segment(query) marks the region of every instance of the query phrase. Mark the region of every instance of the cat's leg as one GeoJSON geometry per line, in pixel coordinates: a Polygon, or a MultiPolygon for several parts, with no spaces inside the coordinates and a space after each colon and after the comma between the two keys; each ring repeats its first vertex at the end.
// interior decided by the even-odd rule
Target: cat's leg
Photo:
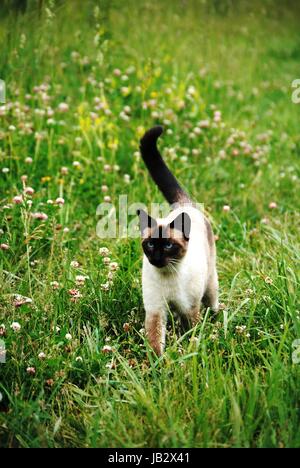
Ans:
{"type": "Polygon", "coordinates": [[[185,311],[184,316],[188,323],[189,327],[193,327],[200,321],[201,313],[200,305],[200,301],[196,300],[194,305],[187,310],[185,311]]]}
{"type": "Polygon", "coordinates": [[[213,271],[213,272],[210,276],[208,282],[206,290],[202,299],[202,301],[205,307],[210,307],[211,311],[218,312],[219,308],[218,291],[218,277],[217,272],[215,267],[213,271]]]}
{"type": "Polygon", "coordinates": [[[166,324],[166,313],[162,310],[146,310],[145,328],[146,332],[146,336],[152,348],[157,355],[161,356],[163,352],[165,344],[166,324]]]}

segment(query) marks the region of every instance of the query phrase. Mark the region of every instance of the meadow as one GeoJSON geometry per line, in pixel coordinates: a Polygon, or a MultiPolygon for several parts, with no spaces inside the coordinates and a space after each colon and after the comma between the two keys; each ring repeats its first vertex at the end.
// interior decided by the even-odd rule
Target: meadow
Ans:
{"type": "Polygon", "coordinates": [[[0,105],[0,342],[4,362],[0,362],[0,447],[300,447],[300,340],[299,266],[300,106],[292,102],[292,81],[300,77],[300,10],[298,2],[260,1],[141,0],[59,1],[29,2],[25,13],[16,13],[5,0],[0,7],[0,77],[6,84],[6,102],[0,105]],[[185,334],[170,315],[166,352],[158,359],[149,353],[144,334],[144,316],[141,292],[141,248],[139,238],[100,239],[96,232],[98,204],[109,201],[118,207],[119,195],[127,195],[128,203],[164,201],[151,180],[139,154],[139,140],[145,130],[159,123],[166,129],[160,143],[166,161],[194,200],[203,203],[216,235],[222,309],[216,318],[207,309],[196,327],[185,334]]]}

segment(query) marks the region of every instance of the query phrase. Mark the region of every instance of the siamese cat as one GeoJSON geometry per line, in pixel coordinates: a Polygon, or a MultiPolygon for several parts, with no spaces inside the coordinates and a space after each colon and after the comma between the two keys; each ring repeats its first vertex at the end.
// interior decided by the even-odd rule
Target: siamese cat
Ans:
{"type": "Polygon", "coordinates": [[[144,307],[146,312],[145,325],[146,335],[153,350],[159,356],[164,352],[166,324],[169,306],[174,306],[180,314],[186,318],[191,326],[195,325],[200,317],[201,302],[214,311],[218,311],[218,279],[216,267],[216,252],[214,236],[209,222],[202,212],[197,209],[166,165],[157,147],[157,141],[163,130],[161,126],[156,126],[145,133],[140,142],[141,155],[154,181],[170,205],[172,210],[165,219],[154,219],[142,210],[138,210],[142,240],[143,255],[142,283],[144,307]]]}

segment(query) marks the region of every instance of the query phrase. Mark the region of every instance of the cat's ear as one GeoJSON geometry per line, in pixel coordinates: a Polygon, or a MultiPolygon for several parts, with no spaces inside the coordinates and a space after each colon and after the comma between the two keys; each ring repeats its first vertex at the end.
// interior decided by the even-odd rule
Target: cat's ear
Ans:
{"type": "Polygon", "coordinates": [[[137,209],[137,214],[139,217],[140,223],[140,227],[141,235],[143,236],[147,228],[151,229],[157,226],[157,224],[156,220],[149,215],[144,210],[140,209],[138,211],[137,209]]]}
{"type": "Polygon", "coordinates": [[[184,238],[187,242],[189,240],[191,225],[191,219],[189,215],[185,212],[183,212],[178,215],[170,224],[170,229],[175,229],[181,232],[182,232],[184,238]]]}

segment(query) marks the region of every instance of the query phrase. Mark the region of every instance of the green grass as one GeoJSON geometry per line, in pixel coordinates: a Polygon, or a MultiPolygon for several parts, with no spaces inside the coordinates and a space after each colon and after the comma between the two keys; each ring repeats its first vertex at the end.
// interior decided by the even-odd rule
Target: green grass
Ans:
{"type": "Polygon", "coordinates": [[[10,246],[0,252],[0,323],[5,325],[6,364],[0,364],[0,446],[17,447],[300,447],[300,365],[292,362],[293,342],[300,337],[299,273],[299,190],[300,170],[299,105],[291,103],[292,81],[299,77],[299,6],[294,2],[225,2],[178,1],[101,1],[99,10],[94,9],[97,2],[46,2],[41,16],[34,12],[32,1],[25,16],[3,15],[0,24],[0,75],[7,87],[7,111],[0,118],[0,189],[1,242],[10,246]],[[141,249],[139,239],[99,239],[96,234],[96,207],[108,194],[116,205],[120,194],[128,194],[128,203],[162,201],[138,155],[138,141],[144,129],[161,122],[168,130],[161,141],[166,159],[186,189],[209,212],[217,238],[221,302],[225,304],[217,319],[205,312],[199,325],[185,335],[171,319],[165,355],[156,361],[149,353],[142,331],[144,317],[141,294],[141,249]],[[107,291],[102,290],[109,272],[98,250],[105,245],[110,251],[110,260],[119,264],[107,291]],[[27,186],[33,187],[32,206],[12,202],[23,190],[21,175],[28,175],[27,186]],[[16,307],[15,293],[31,298],[32,302],[16,307]],[[209,126],[198,134],[192,131],[200,121],[209,120],[209,126]],[[48,100],[34,87],[48,83],[48,100]],[[68,290],[78,288],[82,296],[73,302],[68,290]],[[75,286],[78,274],[89,276],[83,286],[75,286]],[[46,212],[47,220],[33,219],[29,213],[46,212]],[[68,102],[69,110],[61,114],[56,110],[61,102],[68,102]],[[62,207],[46,203],[59,197],[66,199],[62,207]],[[214,110],[222,111],[222,121],[214,124],[214,110]],[[122,119],[123,106],[130,106],[129,120],[122,119]],[[12,321],[21,323],[20,332],[11,330],[12,321]],[[54,109],[54,116],[43,115],[48,107],[54,109]],[[104,109],[94,109],[98,97],[104,109]],[[105,354],[102,349],[105,344],[113,348],[105,354]],[[101,192],[101,185],[108,185],[108,193],[101,192]],[[35,375],[28,374],[27,367],[35,368],[35,375]],[[125,183],[124,174],[130,174],[130,183],[125,183]],[[76,268],[70,264],[75,259],[81,264],[76,268]],[[223,205],[230,205],[230,212],[223,212],[223,205]],[[55,280],[60,284],[56,290],[51,284],[55,280]],[[129,322],[129,331],[122,329],[129,322]]]}

